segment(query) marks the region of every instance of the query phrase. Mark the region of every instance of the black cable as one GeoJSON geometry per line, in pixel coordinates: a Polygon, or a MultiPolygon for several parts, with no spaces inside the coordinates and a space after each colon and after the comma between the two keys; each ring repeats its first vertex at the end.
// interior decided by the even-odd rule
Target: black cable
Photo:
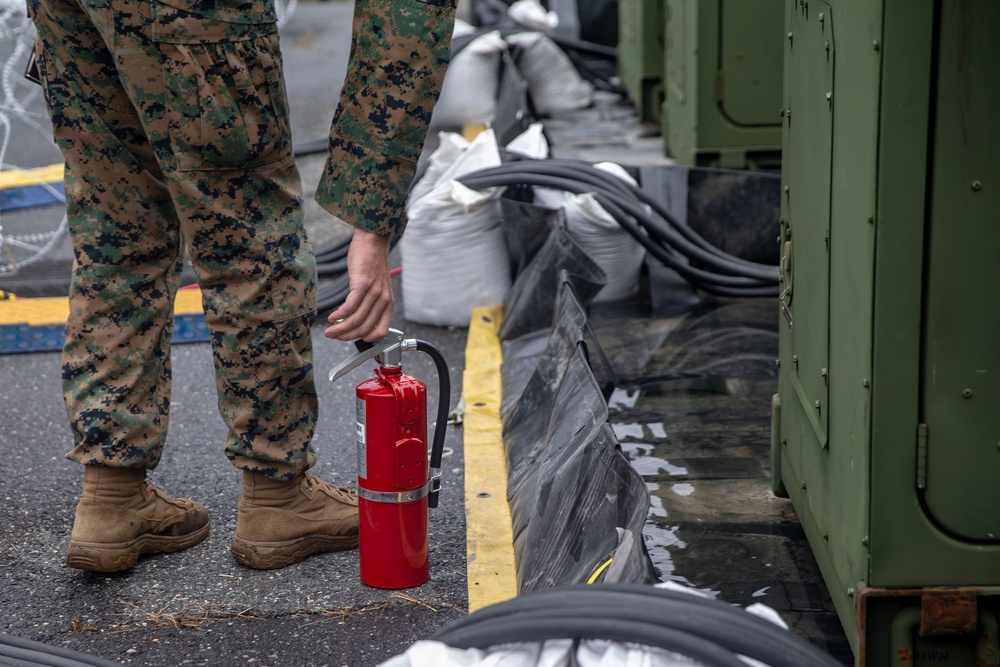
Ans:
{"type": "Polygon", "coordinates": [[[315,250],[314,252],[317,262],[333,261],[345,258],[347,255],[352,237],[348,236],[340,241],[328,246],[315,250]]]}
{"type": "MultiPolygon", "coordinates": [[[[754,270],[776,271],[777,267],[761,264],[728,254],[710,243],[684,222],[677,219],[659,202],[640,187],[625,181],[587,162],[565,158],[549,158],[542,160],[526,158],[521,158],[503,165],[507,168],[518,164],[520,170],[577,178],[599,186],[603,183],[627,196],[633,196],[652,209],[667,224],[674,229],[690,242],[709,252],[724,258],[729,262],[748,267],[754,270]]],[[[658,227],[655,216],[650,223],[658,227]]]]}
{"type": "Polygon", "coordinates": [[[121,667],[117,663],[95,656],[91,656],[59,647],[51,646],[5,634],[0,634],[0,665],[34,664],[55,667],[121,667]]]}
{"type": "MultiPolygon", "coordinates": [[[[693,633],[741,655],[760,660],[773,667],[797,667],[803,665],[814,667],[834,666],[836,662],[803,639],[763,619],[726,604],[686,593],[633,584],[600,584],[592,586],[568,586],[541,591],[482,609],[456,622],[439,635],[440,640],[452,645],[448,638],[452,636],[463,637],[465,631],[474,626],[485,628],[493,627],[500,621],[514,617],[530,624],[536,615],[565,620],[562,638],[581,636],[576,631],[590,624],[594,614],[618,618],[628,623],[653,619],[674,629],[693,633]]],[[[523,641],[515,633],[498,642],[523,641]]],[[[635,641],[627,638],[620,641],[635,641]]]]}
{"type": "Polygon", "coordinates": [[[639,242],[655,257],[696,285],[710,292],[725,296],[777,296],[777,266],[772,280],[768,280],[757,271],[748,271],[746,267],[736,266],[725,258],[708,253],[681,239],[671,230],[645,222],[661,233],[657,236],[646,234],[635,220],[651,217],[632,203],[608,190],[594,192],[593,188],[577,180],[549,175],[508,171],[497,173],[492,168],[466,175],[459,179],[466,186],[474,189],[525,184],[556,188],[579,194],[592,193],[597,201],[639,242]],[[691,256],[677,251],[675,244],[717,272],[713,273],[691,266],[688,262],[691,256]],[[629,209],[627,215],[623,208],[629,209]]]}
{"type": "Polygon", "coordinates": [[[676,233],[698,248],[697,253],[706,252],[724,260],[726,264],[745,267],[748,274],[770,282],[776,279],[778,267],[755,263],[729,254],[712,245],[687,225],[679,221],[643,190],[611,174],[582,161],[559,159],[533,160],[522,160],[475,172],[471,176],[508,173],[534,173],[578,180],[602,189],[609,189],[627,200],[633,196],[652,208],[656,215],[649,215],[644,211],[629,204],[642,225],[655,237],[676,233]]]}
{"type": "MultiPolygon", "coordinates": [[[[430,467],[435,470],[440,470],[450,406],[450,396],[451,390],[449,370],[446,361],[441,353],[432,345],[426,341],[417,339],[416,344],[416,349],[429,355],[434,362],[437,370],[439,382],[439,392],[437,418],[435,426],[430,459],[430,467]]],[[[432,485],[428,499],[429,508],[437,508],[440,492],[440,478],[432,479],[432,485]]]]}
{"type": "Polygon", "coordinates": [[[659,625],[652,619],[591,618],[581,624],[572,619],[546,612],[540,615],[527,614],[493,620],[489,624],[470,626],[454,632],[446,631],[435,639],[455,648],[484,648],[514,642],[536,642],[563,638],[586,639],[601,639],[620,642],[628,642],[657,647],[689,657],[708,667],[747,667],[745,663],[729,650],[698,637],[659,625]]]}
{"type": "MultiPolygon", "coordinates": [[[[527,184],[554,187],[577,193],[591,192],[598,197],[612,198],[619,209],[626,209],[629,215],[644,227],[652,239],[659,241],[666,239],[671,246],[678,247],[686,255],[704,263],[724,274],[752,277],[762,285],[776,284],[778,268],[749,263],[727,254],[710,245],[711,253],[701,246],[688,243],[686,239],[678,238],[678,229],[651,215],[616,191],[603,189],[590,178],[580,179],[558,172],[549,173],[529,171],[530,177],[519,179],[501,178],[505,176],[524,174],[524,170],[517,170],[518,163],[472,173],[459,179],[469,186],[467,179],[483,185],[478,187],[488,187],[492,181],[479,179],[487,179],[496,174],[496,185],[527,184]],[[581,183],[588,183],[598,188],[596,192],[591,188],[586,187],[581,183]]],[[[616,178],[623,186],[628,184],[616,178]]],[[[637,240],[644,241],[637,235],[637,240]]],[[[635,236],[634,230],[629,230],[635,236]]]]}
{"type": "Polygon", "coordinates": [[[323,276],[330,276],[342,274],[347,271],[347,259],[343,258],[335,261],[329,261],[321,263],[317,261],[316,270],[318,275],[323,276]]]}

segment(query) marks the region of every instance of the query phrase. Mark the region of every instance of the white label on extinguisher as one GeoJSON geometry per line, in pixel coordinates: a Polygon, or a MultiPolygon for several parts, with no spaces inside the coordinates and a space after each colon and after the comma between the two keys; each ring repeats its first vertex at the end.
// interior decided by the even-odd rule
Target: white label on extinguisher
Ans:
{"type": "Polygon", "coordinates": [[[358,475],[361,478],[367,478],[367,458],[366,435],[366,402],[362,399],[357,397],[356,404],[356,439],[357,443],[358,475]]]}

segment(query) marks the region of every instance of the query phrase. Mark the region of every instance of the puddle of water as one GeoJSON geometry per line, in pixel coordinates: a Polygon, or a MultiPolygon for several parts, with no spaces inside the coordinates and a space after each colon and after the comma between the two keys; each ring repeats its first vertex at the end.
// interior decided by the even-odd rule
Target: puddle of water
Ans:
{"type": "Polygon", "coordinates": [[[706,307],[674,321],[668,335],[656,340],[645,335],[641,318],[604,318],[596,333],[620,383],[609,400],[610,420],[621,447],[649,489],[650,507],[643,531],[644,544],[661,582],[705,590],[713,597],[744,606],[761,602],[778,611],[797,632],[836,655],[850,657],[850,650],[800,526],[780,509],[783,502],[771,497],[768,478],[770,446],[769,409],[771,395],[776,391],[777,318],[772,305],[754,301],[728,306],[706,307]]]}
{"type": "Polygon", "coordinates": [[[624,389],[616,386],[608,401],[609,409],[613,411],[615,410],[626,409],[634,407],[640,396],[640,392],[638,388],[624,389]]]}

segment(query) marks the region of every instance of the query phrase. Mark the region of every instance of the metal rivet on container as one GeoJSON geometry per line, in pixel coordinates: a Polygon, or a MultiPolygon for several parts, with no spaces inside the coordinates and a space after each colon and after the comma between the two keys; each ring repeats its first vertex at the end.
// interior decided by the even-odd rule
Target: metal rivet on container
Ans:
{"type": "Polygon", "coordinates": [[[965,388],[962,392],[962,396],[965,398],[971,398],[973,395],[973,390],[970,388],[965,388]]]}
{"type": "Polygon", "coordinates": [[[981,181],[977,179],[972,181],[971,186],[974,191],[978,191],[982,189],[982,185],[981,181]]]}

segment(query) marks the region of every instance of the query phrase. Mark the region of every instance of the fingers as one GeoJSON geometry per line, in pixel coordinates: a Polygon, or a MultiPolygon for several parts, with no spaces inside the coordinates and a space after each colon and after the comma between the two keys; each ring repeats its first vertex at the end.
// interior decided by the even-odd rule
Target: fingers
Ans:
{"type": "Polygon", "coordinates": [[[328,320],[331,324],[324,332],[325,337],[342,340],[362,339],[370,342],[378,340],[387,335],[393,311],[394,299],[389,271],[389,238],[356,229],[348,253],[347,264],[349,279],[349,293],[343,304],[329,315],[328,320]]]}
{"type": "Polygon", "coordinates": [[[348,297],[342,306],[330,314],[328,321],[332,324],[324,332],[325,337],[341,340],[349,340],[362,339],[372,343],[386,336],[390,325],[394,302],[390,282],[385,289],[355,288],[352,284],[348,297]]]}

